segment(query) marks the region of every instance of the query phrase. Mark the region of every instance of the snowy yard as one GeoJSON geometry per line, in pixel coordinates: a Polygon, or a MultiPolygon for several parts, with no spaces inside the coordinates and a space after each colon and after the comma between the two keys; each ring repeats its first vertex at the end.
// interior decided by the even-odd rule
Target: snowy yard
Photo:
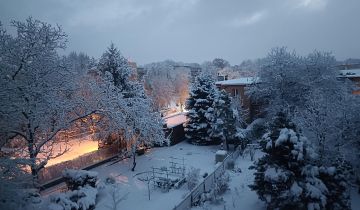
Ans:
{"type": "MultiPolygon", "coordinates": [[[[254,170],[249,170],[249,167],[254,163],[250,160],[250,156],[239,156],[235,162],[235,166],[234,170],[227,170],[230,176],[229,189],[223,196],[224,202],[217,204],[212,204],[207,202],[202,206],[191,208],[198,210],[206,209],[211,210],[236,210],[240,209],[249,210],[266,210],[265,203],[258,199],[257,194],[253,191],[251,191],[248,185],[253,183],[254,175],[253,177],[254,170]]],[[[257,150],[256,156],[258,157],[262,154],[257,150]]]]}
{"type": "MultiPolygon", "coordinates": [[[[182,197],[189,192],[186,185],[185,185],[179,189],[172,189],[168,192],[162,192],[162,190],[158,188],[154,188],[152,183],[150,187],[151,193],[151,200],[148,199],[148,192],[147,183],[138,180],[139,175],[136,174],[151,170],[151,167],[156,167],[169,166],[170,157],[183,158],[185,159],[185,165],[187,169],[191,167],[198,168],[200,169],[200,175],[207,173],[211,173],[215,168],[215,152],[218,150],[219,146],[198,146],[192,145],[186,142],[183,142],[170,147],[154,148],[143,156],[138,156],[135,172],[130,171],[132,161],[129,159],[113,164],[109,163],[92,170],[99,172],[99,178],[104,181],[109,175],[114,176],[121,189],[118,195],[125,196],[119,205],[121,206],[121,209],[128,209],[137,210],[146,209],[150,210],[171,209],[182,200],[182,197]]],[[[95,208],[99,210],[108,209],[108,198],[103,198],[107,196],[99,194],[99,202],[95,208]]]]}
{"type": "MultiPolygon", "coordinates": [[[[266,210],[266,206],[264,202],[259,199],[255,191],[253,191],[247,186],[253,183],[254,179],[254,170],[249,170],[249,168],[253,163],[248,156],[243,157],[239,156],[235,163],[235,170],[227,171],[230,176],[229,189],[223,196],[224,203],[212,204],[207,202],[202,206],[191,208],[194,210],[233,210],[243,209],[246,210],[266,210]],[[236,171],[239,169],[242,171],[240,172],[236,171]]],[[[360,209],[360,196],[354,188],[351,193],[351,204],[353,210],[357,210],[360,209]]],[[[255,155],[257,159],[263,154],[258,150],[255,155]]]]}
{"type": "MultiPolygon", "coordinates": [[[[171,189],[167,192],[150,184],[150,199],[149,201],[147,182],[140,181],[138,178],[146,171],[151,171],[152,167],[157,167],[170,166],[171,157],[184,158],[186,169],[192,167],[200,169],[201,176],[205,173],[211,173],[215,168],[215,154],[218,150],[220,146],[197,146],[185,142],[169,147],[153,148],[144,155],[137,157],[137,165],[134,173],[130,170],[132,163],[129,158],[119,162],[113,162],[107,163],[92,170],[98,172],[99,178],[103,181],[110,176],[115,178],[118,187],[114,194],[119,201],[117,209],[132,210],[171,210],[190,192],[185,183],[180,189],[171,189]]],[[[253,183],[254,175],[253,177],[254,170],[248,170],[253,163],[248,155],[240,156],[236,159],[234,170],[226,170],[230,177],[229,186],[230,189],[223,194],[223,202],[215,204],[206,202],[201,206],[191,208],[197,210],[205,209],[210,210],[232,210],[241,209],[262,210],[266,209],[265,203],[258,199],[258,195],[247,186],[253,183]]],[[[100,190],[97,199],[96,210],[100,210],[113,209],[113,202],[112,192],[108,190],[100,190]]],[[[352,205],[352,209],[360,209],[360,196],[354,189],[351,194],[352,205]]],[[[255,155],[256,160],[263,154],[258,150],[255,155]]],[[[43,202],[41,206],[43,207],[47,206],[47,202],[43,202]]]]}

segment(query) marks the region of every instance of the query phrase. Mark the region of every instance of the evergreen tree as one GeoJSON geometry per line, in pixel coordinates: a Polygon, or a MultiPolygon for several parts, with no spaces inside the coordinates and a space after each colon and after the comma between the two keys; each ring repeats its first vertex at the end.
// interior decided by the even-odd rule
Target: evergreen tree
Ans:
{"type": "Polygon", "coordinates": [[[339,158],[332,167],[320,167],[319,174],[321,178],[326,186],[328,190],[326,209],[329,210],[334,210],[351,209],[350,195],[347,189],[348,185],[348,181],[350,178],[352,172],[352,168],[349,162],[343,160],[339,158]]]}
{"type": "Polygon", "coordinates": [[[117,49],[113,43],[110,43],[112,44],[108,47],[106,52],[104,52],[99,62],[98,67],[101,72],[105,73],[107,72],[111,74],[113,78],[112,78],[115,86],[119,88],[121,92],[125,93],[131,91],[133,87],[132,87],[130,79],[131,73],[131,68],[129,64],[127,59],[121,55],[120,51],[117,49]]]}
{"type": "Polygon", "coordinates": [[[202,74],[197,77],[191,87],[188,100],[186,102],[186,109],[189,110],[187,114],[188,120],[187,124],[185,126],[186,137],[191,140],[192,143],[197,144],[206,144],[213,143],[213,141],[210,137],[211,131],[212,131],[211,124],[213,108],[212,107],[214,99],[214,92],[216,91],[215,87],[214,82],[210,75],[202,74]]]}
{"type": "Polygon", "coordinates": [[[224,90],[220,90],[222,91],[216,91],[216,92],[213,104],[213,108],[214,116],[212,120],[212,128],[211,137],[215,139],[219,139],[223,141],[224,145],[226,145],[227,151],[229,148],[229,141],[234,139],[237,132],[236,127],[237,123],[236,122],[237,120],[234,114],[234,112],[231,105],[232,105],[231,98],[228,93],[224,90]]]}
{"type": "Polygon", "coordinates": [[[341,171],[334,167],[327,167],[323,166],[319,167],[315,164],[317,161],[317,156],[307,144],[307,140],[296,131],[296,127],[289,121],[283,113],[279,113],[275,119],[271,127],[271,131],[264,136],[263,152],[266,154],[256,162],[254,168],[256,169],[255,176],[255,183],[249,187],[256,191],[260,199],[266,202],[269,209],[350,209],[348,197],[346,194],[346,184],[342,177],[341,171]]]}

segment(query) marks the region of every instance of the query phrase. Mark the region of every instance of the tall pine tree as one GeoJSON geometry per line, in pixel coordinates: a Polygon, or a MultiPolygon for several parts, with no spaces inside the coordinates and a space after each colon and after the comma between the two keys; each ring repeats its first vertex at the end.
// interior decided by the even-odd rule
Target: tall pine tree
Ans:
{"type": "Polygon", "coordinates": [[[221,140],[226,146],[227,150],[229,150],[229,142],[234,139],[237,132],[236,128],[237,120],[232,107],[231,97],[229,95],[225,90],[217,91],[216,92],[213,104],[213,117],[211,126],[212,128],[211,136],[212,138],[221,140]]]}
{"type": "Polygon", "coordinates": [[[117,49],[113,43],[112,43],[103,54],[99,61],[98,67],[101,72],[105,74],[109,72],[112,76],[112,79],[115,86],[123,93],[124,97],[133,97],[134,89],[136,85],[132,80],[131,82],[130,78],[132,70],[130,65],[128,61],[125,57],[121,55],[120,51],[117,49]]]}
{"type": "Polygon", "coordinates": [[[212,107],[214,99],[214,93],[216,90],[214,83],[214,81],[210,75],[204,74],[200,74],[195,80],[191,87],[188,100],[186,101],[186,105],[188,121],[185,127],[186,136],[192,143],[201,145],[213,143],[213,141],[210,135],[212,130],[211,125],[212,121],[212,107]]]}

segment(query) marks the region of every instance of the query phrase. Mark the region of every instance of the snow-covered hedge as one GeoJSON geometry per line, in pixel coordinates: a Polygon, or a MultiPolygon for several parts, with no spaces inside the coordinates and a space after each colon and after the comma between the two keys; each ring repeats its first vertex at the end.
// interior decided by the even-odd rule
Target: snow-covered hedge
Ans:
{"type": "Polygon", "coordinates": [[[81,187],[77,190],[66,192],[67,193],[62,193],[55,195],[50,198],[50,202],[49,209],[52,210],[89,210],[94,208],[96,203],[96,197],[98,192],[97,188],[95,188],[87,185],[83,187],[81,187]]]}
{"type": "Polygon", "coordinates": [[[63,176],[67,185],[69,190],[76,190],[80,188],[81,187],[85,187],[83,186],[88,185],[92,187],[95,187],[98,177],[97,178],[98,174],[99,173],[90,171],[82,170],[67,169],[63,171],[63,176]]]}

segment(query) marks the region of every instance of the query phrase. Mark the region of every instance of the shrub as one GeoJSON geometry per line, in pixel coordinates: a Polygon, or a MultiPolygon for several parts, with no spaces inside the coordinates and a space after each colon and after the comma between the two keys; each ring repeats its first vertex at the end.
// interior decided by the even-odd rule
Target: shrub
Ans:
{"type": "Polygon", "coordinates": [[[220,177],[216,178],[215,182],[215,186],[214,188],[215,194],[219,196],[220,195],[224,194],[229,188],[229,184],[230,178],[229,174],[225,172],[220,177]]]}
{"type": "Polygon", "coordinates": [[[67,192],[58,194],[51,197],[50,200],[51,203],[49,207],[50,210],[89,210],[94,208],[96,203],[96,199],[98,191],[96,188],[91,187],[87,185],[87,186],[83,187],[79,187],[79,189],[77,190],[67,192]]]}
{"type": "Polygon", "coordinates": [[[223,201],[223,197],[220,195],[223,195],[229,188],[229,182],[230,178],[228,173],[223,173],[221,176],[216,178],[215,181],[213,188],[210,192],[203,193],[201,196],[200,201],[202,203],[209,201],[212,203],[217,204],[221,203],[223,201]]]}
{"type": "Polygon", "coordinates": [[[83,186],[88,185],[92,187],[95,187],[97,180],[97,172],[82,170],[67,169],[63,171],[63,176],[65,180],[67,186],[69,190],[76,190],[80,188],[81,187],[85,187],[83,186]]]}
{"type": "Polygon", "coordinates": [[[226,163],[226,169],[227,169],[231,170],[235,168],[235,161],[232,159],[230,160],[226,163]]]}
{"type": "Polygon", "coordinates": [[[188,187],[189,190],[191,190],[196,187],[196,186],[199,182],[200,173],[200,169],[196,169],[192,167],[189,171],[187,175],[186,180],[188,187]]]}

